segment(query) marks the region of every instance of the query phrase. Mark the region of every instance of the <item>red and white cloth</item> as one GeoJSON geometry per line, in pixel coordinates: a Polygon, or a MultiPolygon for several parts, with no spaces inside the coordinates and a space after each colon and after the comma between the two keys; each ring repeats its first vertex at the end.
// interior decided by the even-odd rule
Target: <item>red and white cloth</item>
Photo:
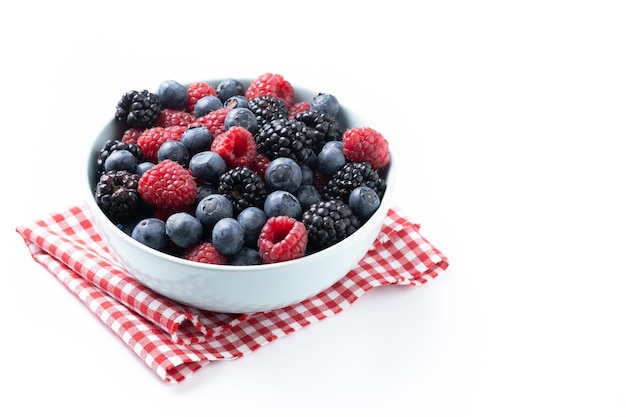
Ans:
{"type": "Polygon", "coordinates": [[[94,227],[87,207],[79,205],[48,215],[16,229],[23,238],[35,261],[41,264],[76,296],[138,356],[153,371],[165,382],[178,383],[212,361],[242,357],[281,337],[343,311],[367,291],[382,285],[423,285],[448,267],[448,259],[419,233],[420,227],[397,208],[390,209],[380,233],[373,246],[357,266],[332,287],[309,299],[295,305],[266,312],[247,314],[225,314],[194,309],[172,301],[154,292],[135,281],[111,255],[105,243],[94,227]]]}

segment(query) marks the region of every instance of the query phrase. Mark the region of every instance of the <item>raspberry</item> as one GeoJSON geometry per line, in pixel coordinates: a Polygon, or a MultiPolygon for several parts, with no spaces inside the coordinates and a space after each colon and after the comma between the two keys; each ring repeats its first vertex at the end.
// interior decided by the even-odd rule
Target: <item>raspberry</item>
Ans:
{"type": "Polygon", "coordinates": [[[295,103],[289,108],[288,113],[288,118],[290,119],[294,119],[297,114],[307,111],[311,110],[311,106],[310,102],[308,102],[302,101],[304,102],[299,102],[295,103]]]}
{"type": "Polygon", "coordinates": [[[129,144],[137,144],[137,140],[139,136],[143,133],[143,129],[134,128],[130,128],[125,130],[122,136],[121,141],[129,144]]]}
{"type": "Polygon", "coordinates": [[[160,113],[154,125],[159,127],[180,126],[184,126],[186,127],[190,124],[195,120],[195,116],[191,113],[183,111],[165,108],[160,113]]]}
{"type": "Polygon", "coordinates": [[[224,265],[228,263],[227,257],[219,253],[211,242],[202,242],[185,251],[182,255],[183,258],[192,261],[209,264],[213,264],[224,265]]]}
{"type": "Polygon", "coordinates": [[[263,154],[257,152],[255,157],[249,166],[254,171],[262,178],[264,178],[267,167],[271,161],[268,157],[263,154]]]}
{"type": "Polygon", "coordinates": [[[228,168],[233,168],[237,166],[247,166],[251,164],[256,156],[257,152],[256,143],[252,134],[245,128],[238,126],[233,126],[225,132],[218,135],[213,141],[211,145],[211,150],[221,156],[224,160],[228,168]]]}
{"type": "Polygon", "coordinates": [[[196,82],[189,85],[188,90],[188,99],[187,104],[185,110],[189,113],[193,113],[196,104],[199,99],[206,96],[217,96],[216,90],[209,84],[205,82],[196,82]]]}
{"type": "Polygon", "coordinates": [[[390,155],[387,140],[377,131],[369,127],[355,127],[346,130],[343,136],[344,154],[347,159],[356,162],[369,162],[374,170],[384,167],[389,163],[390,155]]]}
{"type": "Polygon", "coordinates": [[[141,196],[145,202],[161,209],[178,210],[184,209],[195,201],[197,190],[196,182],[190,172],[177,163],[171,160],[164,160],[145,172],[140,179],[138,189],[141,196]]]}
{"type": "Polygon", "coordinates": [[[214,138],[225,131],[224,123],[227,115],[233,109],[229,108],[224,108],[215,110],[207,114],[196,119],[191,125],[192,126],[204,125],[211,133],[214,138]]]}
{"type": "Polygon", "coordinates": [[[261,258],[264,263],[273,263],[286,261],[299,258],[305,255],[308,238],[306,229],[303,223],[289,216],[278,216],[269,218],[261,230],[258,241],[258,245],[261,258]]]}
{"type": "Polygon", "coordinates": [[[312,185],[316,188],[318,192],[322,193],[324,188],[329,181],[331,179],[320,172],[316,169],[313,173],[313,178],[312,185]]]}
{"type": "Polygon", "coordinates": [[[187,129],[185,126],[171,126],[167,127],[155,127],[147,129],[137,138],[137,143],[141,148],[147,161],[155,163],[158,162],[158,151],[162,144],[169,140],[179,140],[182,135],[187,129]]]}
{"type": "Polygon", "coordinates": [[[288,110],[294,102],[294,91],[293,87],[282,75],[271,73],[265,73],[252,81],[245,93],[245,97],[249,100],[254,98],[268,95],[283,100],[288,110]]]}
{"type": "Polygon", "coordinates": [[[170,216],[178,212],[180,212],[180,210],[176,209],[175,210],[163,208],[155,207],[151,215],[153,217],[161,220],[165,222],[170,216]]]}

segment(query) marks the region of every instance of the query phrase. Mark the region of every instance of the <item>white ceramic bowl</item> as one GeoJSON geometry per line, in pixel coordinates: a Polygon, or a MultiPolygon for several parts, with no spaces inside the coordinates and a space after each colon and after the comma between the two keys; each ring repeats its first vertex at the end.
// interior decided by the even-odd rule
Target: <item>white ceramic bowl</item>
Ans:
{"type": "MultiPolygon", "coordinates": [[[[96,158],[99,151],[106,141],[112,138],[120,138],[124,128],[119,122],[112,120],[103,129],[95,140],[87,156],[85,190],[88,195],[86,199],[97,228],[114,254],[134,278],[154,291],[180,303],[207,310],[230,313],[244,313],[264,311],[283,307],[300,302],[332,286],[356,265],[372,245],[382,226],[383,221],[389,208],[395,182],[395,168],[392,160],[386,172],[387,187],[379,208],[356,232],[342,241],[322,251],[294,260],[279,263],[249,266],[212,265],[193,262],[157,251],[134,240],[109,220],[96,204],[93,194],[95,187],[96,158]]],[[[338,116],[344,127],[369,126],[365,120],[343,105],[338,116]]],[[[311,99],[319,92],[295,86],[295,102],[311,99]]],[[[209,81],[210,85],[217,85],[218,81],[209,81]]],[[[241,80],[245,84],[251,80],[241,80]]]]}

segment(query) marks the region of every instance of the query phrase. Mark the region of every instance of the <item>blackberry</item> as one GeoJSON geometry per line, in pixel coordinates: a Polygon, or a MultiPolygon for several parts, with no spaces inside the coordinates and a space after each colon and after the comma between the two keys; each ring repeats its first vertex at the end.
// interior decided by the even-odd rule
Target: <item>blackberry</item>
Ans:
{"type": "Polygon", "coordinates": [[[337,171],[326,184],[323,188],[322,193],[324,199],[340,199],[347,203],[351,192],[357,187],[362,186],[367,186],[374,190],[381,199],[386,188],[386,182],[384,178],[379,175],[378,171],[372,169],[371,164],[367,162],[347,162],[344,166],[337,171]]]}
{"type": "Polygon", "coordinates": [[[236,216],[247,207],[255,207],[262,208],[267,192],[265,184],[263,180],[257,173],[247,166],[237,166],[227,171],[220,176],[218,186],[217,192],[225,196],[232,203],[234,216],[236,216]]]}
{"type": "Polygon", "coordinates": [[[139,175],[125,171],[110,171],[103,174],[96,185],[94,195],[96,202],[103,212],[113,221],[126,221],[134,217],[139,214],[143,206],[141,197],[138,191],[139,175]]]}
{"type": "Polygon", "coordinates": [[[283,100],[276,97],[268,96],[267,95],[250,99],[247,104],[248,107],[256,117],[259,126],[276,119],[288,117],[288,108],[283,100]]]}
{"type": "Polygon", "coordinates": [[[302,214],[302,221],[307,231],[308,236],[309,248],[313,251],[320,250],[333,245],[346,238],[356,231],[360,226],[360,222],[348,204],[338,199],[333,199],[313,204],[302,214]]]}
{"type": "Polygon", "coordinates": [[[341,141],[345,129],[338,120],[324,112],[316,110],[309,110],[297,114],[293,119],[303,122],[307,128],[306,132],[308,139],[311,143],[311,147],[316,154],[320,152],[326,143],[332,141],[341,141]]]}
{"type": "Polygon", "coordinates": [[[106,160],[114,150],[128,150],[134,155],[137,160],[137,164],[144,162],[145,158],[142,150],[140,146],[136,144],[132,144],[113,139],[106,142],[100,150],[97,159],[97,171],[98,177],[105,172],[105,168],[104,168],[106,160]]]}
{"type": "Polygon", "coordinates": [[[147,90],[132,90],[125,93],[119,101],[116,108],[115,119],[124,123],[130,128],[136,128],[143,129],[153,127],[159,116],[162,107],[158,95],[147,90]]]}
{"type": "Polygon", "coordinates": [[[311,143],[306,133],[307,127],[303,122],[295,120],[290,120],[286,118],[280,118],[271,121],[262,126],[255,136],[255,140],[258,152],[262,153],[272,160],[281,157],[287,157],[292,159],[299,163],[307,163],[311,158],[315,156],[311,148],[311,143]]]}

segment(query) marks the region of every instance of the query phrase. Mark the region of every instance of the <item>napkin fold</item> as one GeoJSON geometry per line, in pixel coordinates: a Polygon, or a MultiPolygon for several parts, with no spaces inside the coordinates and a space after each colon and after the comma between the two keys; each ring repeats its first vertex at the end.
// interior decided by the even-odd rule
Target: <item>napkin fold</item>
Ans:
{"type": "Polygon", "coordinates": [[[266,312],[239,314],[216,313],[182,305],[156,293],[134,280],[122,265],[117,262],[94,226],[89,210],[85,205],[76,205],[48,215],[15,229],[22,237],[34,260],[42,265],[54,276],[108,327],[162,380],[169,383],[178,383],[213,361],[240,358],[281,337],[343,311],[369,290],[384,285],[422,285],[433,279],[448,267],[448,259],[420,233],[420,225],[414,222],[396,206],[389,210],[380,233],[371,248],[357,266],[330,288],[298,304],[266,312]]]}

